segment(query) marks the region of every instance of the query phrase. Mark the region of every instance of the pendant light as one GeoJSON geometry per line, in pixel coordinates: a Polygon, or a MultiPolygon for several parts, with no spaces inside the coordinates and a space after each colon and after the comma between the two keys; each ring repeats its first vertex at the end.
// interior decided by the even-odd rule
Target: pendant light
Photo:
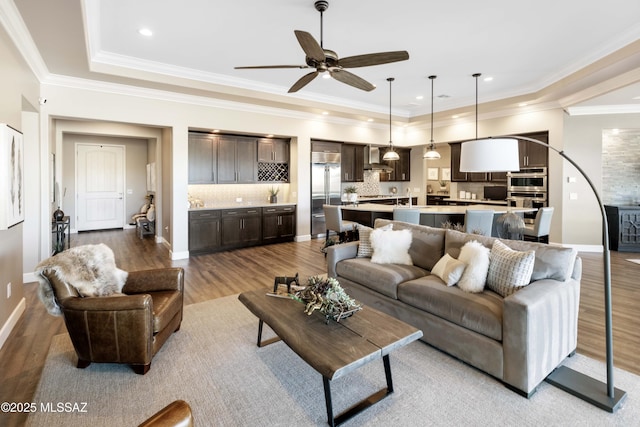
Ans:
{"type": "Polygon", "coordinates": [[[434,111],[433,107],[434,89],[433,91],[434,84],[434,80],[438,76],[432,75],[428,77],[431,81],[431,136],[430,143],[428,147],[428,151],[423,155],[423,158],[428,159],[440,159],[440,154],[436,151],[436,147],[434,143],[433,134],[433,119],[434,111]]]}
{"type": "Polygon", "coordinates": [[[516,138],[488,138],[478,139],[478,79],[482,74],[476,73],[471,76],[475,78],[476,92],[476,101],[475,106],[476,124],[475,139],[461,144],[460,164],[459,169],[462,172],[495,172],[518,171],[519,167],[518,142],[516,138]]]}
{"type": "Polygon", "coordinates": [[[400,159],[398,153],[393,149],[392,136],[392,125],[391,102],[391,85],[394,80],[393,76],[386,79],[389,83],[389,94],[390,92],[389,99],[389,150],[383,155],[383,160],[388,161],[395,161],[400,159]]]}

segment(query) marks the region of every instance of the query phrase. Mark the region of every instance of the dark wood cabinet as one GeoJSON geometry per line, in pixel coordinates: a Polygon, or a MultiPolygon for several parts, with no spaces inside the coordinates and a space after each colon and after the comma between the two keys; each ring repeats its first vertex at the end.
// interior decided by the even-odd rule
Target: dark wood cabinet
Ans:
{"type": "Polygon", "coordinates": [[[498,183],[506,183],[507,181],[507,172],[491,172],[487,174],[488,176],[488,180],[489,182],[498,183]]]}
{"type": "Polygon", "coordinates": [[[217,163],[218,137],[208,134],[190,133],[188,140],[188,150],[189,184],[215,184],[217,176],[217,163]]]}
{"type": "Polygon", "coordinates": [[[222,234],[222,245],[224,248],[245,247],[255,245],[261,243],[261,215],[261,208],[244,208],[240,209],[221,210],[222,234]]]}
{"type": "Polygon", "coordinates": [[[295,210],[295,206],[278,206],[276,207],[266,207],[262,208],[262,243],[267,244],[285,241],[292,241],[295,236],[296,225],[295,210]]]}
{"type": "Polygon", "coordinates": [[[281,139],[264,138],[258,140],[258,154],[257,161],[263,163],[289,163],[289,142],[281,139]]]}
{"type": "Polygon", "coordinates": [[[394,149],[399,155],[399,160],[393,161],[389,161],[383,160],[383,155],[389,150],[388,146],[380,149],[380,158],[382,163],[391,167],[393,171],[387,174],[387,177],[383,177],[384,173],[381,173],[381,181],[410,181],[411,179],[410,172],[411,148],[401,148],[395,147],[394,149]]]}
{"type": "Polygon", "coordinates": [[[451,161],[451,182],[467,182],[467,172],[460,172],[461,145],[461,143],[450,143],[451,161]]]}
{"type": "Polygon", "coordinates": [[[609,245],[611,250],[626,252],[640,252],[640,206],[627,205],[619,206],[615,206],[605,205],[609,235],[609,245]]]}
{"type": "Polygon", "coordinates": [[[364,182],[364,168],[365,146],[352,144],[343,144],[341,151],[341,172],[342,176],[341,178],[342,182],[364,182]]]}
{"type": "MultiPolygon", "coordinates": [[[[548,167],[548,148],[539,144],[525,140],[519,140],[519,147],[520,167],[523,168],[544,167],[548,167]]],[[[526,136],[548,144],[548,132],[541,132],[537,133],[525,134],[522,136],[526,136]]]]}
{"type": "Polygon", "coordinates": [[[194,253],[201,252],[209,252],[218,250],[221,244],[220,211],[214,210],[204,210],[200,211],[189,212],[189,251],[194,253]]]}
{"type": "Polygon", "coordinates": [[[218,176],[217,181],[219,184],[236,183],[252,183],[257,181],[257,167],[256,156],[257,146],[256,139],[244,137],[221,136],[219,139],[218,156],[218,176]]]}

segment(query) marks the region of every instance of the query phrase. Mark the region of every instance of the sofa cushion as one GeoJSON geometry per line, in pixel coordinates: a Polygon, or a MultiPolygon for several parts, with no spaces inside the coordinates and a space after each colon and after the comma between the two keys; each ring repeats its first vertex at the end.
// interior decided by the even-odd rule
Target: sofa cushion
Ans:
{"type": "Polygon", "coordinates": [[[397,264],[414,265],[408,251],[411,244],[412,236],[410,230],[388,230],[381,228],[377,228],[372,231],[370,236],[373,253],[371,257],[371,262],[381,264],[397,264]]]}
{"type": "Polygon", "coordinates": [[[464,262],[459,261],[447,254],[445,254],[436,264],[430,272],[440,278],[448,286],[456,285],[462,276],[466,266],[464,262]]]}
{"type": "MultiPolygon", "coordinates": [[[[414,265],[430,271],[444,254],[445,229],[437,228],[422,225],[399,222],[378,218],[375,222],[376,228],[390,224],[392,224],[395,230],[409,229],[412,233],[412,242],[408,252],[412,259],[414,265]]],[[[458,258],[455,254],[454,258],[458,258]]]]}
{"type": "MultiPolygon", "coordinates": [[[[492,291],[488,290],[475,294],[464,292],[456,286],[450,287],[445,286],[442,281],[433,274],[403,283],[398,286],[398,300],[417,308],[421,309],[460,326],[496,340],[502,341],[502,326],[503,298],[492,291]]],[[[423,332],[428,336],[429,330],[423,332]]]]}
{"type": "Polygon", "coordinates": [[[413,265],[389,264],[377,264],[373,263],[367,258],[353,258],[340,261],[336,266],[336,272],[339,277],[343,277],[354,282],[359,283],[373,290],[391,298],[397,299],[397,287],[400,283],[418,278],[429,273],[425,270],[413,265]]]}
{"type": "Polygon", "coordinates": [[[535,250],[535,261],[531,281],[535,281],[545,279],[554,279],[560,281],[567,281],[571,276],[577,255],[577,251],[573,248],[568,248],[552,245],[534,242],[500,239],[477,235],[472,235],[453,230],[447,229],[445,234],[444,251],[455,258],[459,257],[461,247],[468,241],[473,240],[477,240],[485,246],[491,249],[494,240],[500,240],[506,245],[512,249],[519,251],[535,250]]]}
{"type": "Polygon", "coordinates": [[[535,250],[523,251],[516,251],[510,248],[497,239],[493,245],[490,255],[490,264],[487,279],[487,287],[505,298],[530,283],[535,257],[535,250]]]}

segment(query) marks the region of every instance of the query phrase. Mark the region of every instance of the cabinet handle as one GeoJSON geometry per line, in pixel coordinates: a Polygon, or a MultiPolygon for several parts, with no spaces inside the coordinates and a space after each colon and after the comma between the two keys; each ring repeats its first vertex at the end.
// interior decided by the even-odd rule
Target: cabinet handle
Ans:
{"type": "Polygon", "coordinates": [[[275,212],[275,209],[271,208],[267,209],[267,212],[275,212]]]}

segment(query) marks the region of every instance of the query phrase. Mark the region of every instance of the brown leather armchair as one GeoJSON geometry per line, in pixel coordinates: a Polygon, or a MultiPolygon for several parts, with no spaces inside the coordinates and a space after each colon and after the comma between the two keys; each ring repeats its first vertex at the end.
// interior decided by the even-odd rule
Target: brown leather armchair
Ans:
{"type": "Polygon", "coordinates": [[[66,285],[53,273],[44,271],[43,275],[49,282],[54,292],[56,300],[62,310],[66,326],[78,357],[77,368],[85,368],[92,362],[131,364],[135,372],[143,375],[149,370],[152,358],[158,351],[172,333],[179,330],[183,314],[184,272],[182,268],[163,268],[130,272],[122,291],[126,295],[91,297],[81,297],[73,286],[66,285]]]}
{"type": "Polygon", "coordinates": [[[191,409],[188,403],[182,400],[176,400],[159,411],[138,426],[139,427],[194,427],[194,420],[191,409]]]}

